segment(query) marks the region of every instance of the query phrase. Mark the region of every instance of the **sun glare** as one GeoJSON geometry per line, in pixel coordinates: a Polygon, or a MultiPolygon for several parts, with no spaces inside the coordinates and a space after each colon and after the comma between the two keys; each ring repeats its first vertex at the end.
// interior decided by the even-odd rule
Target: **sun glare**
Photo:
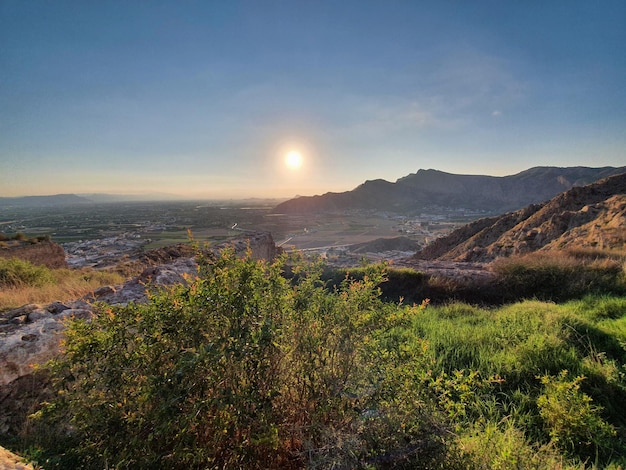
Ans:
{"type": "Polygon", "coordinates": [[[289,151],[285,157],[285,163],[287,167],[294,170],[300,168],[303,162],[303,158],[301,153],[297,151],[289,151]]]}

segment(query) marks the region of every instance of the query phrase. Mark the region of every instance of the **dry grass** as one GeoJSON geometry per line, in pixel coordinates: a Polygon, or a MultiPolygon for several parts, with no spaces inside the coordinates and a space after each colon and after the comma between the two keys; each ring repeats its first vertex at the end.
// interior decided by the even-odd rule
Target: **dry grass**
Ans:
{"type": "Polygon", "coordinates": [[[63,269],[51,270],[56,282],[39,287],[23,285],[10,287],[3,287],[0,291],[0,311],[16,308],[29,303],[38,303],[43,304],[55,301],[68,301],[75,300],[92,292],[96,289],[105,285],[113,285],[122,283],[125,279],[121,274],[107,271],[96,271],[92,269],[85,268],[78,270],[63,269]]]}
{"type": "Polygon", "coordinates": [[[537,252],[521,256],[499,259],[492,263],[491,268],[497,276],[498,289],[507,294],[513,299],[534,298],[559,302],[591,295],[607,294],[612,295],[626,295],[626,263],[622,252],[609,252],[597,250],[553,251],[537,252]]]}
{"type": "Polygon", "coordinates": [[[583,266],[590,267],[597,269],[619,269],[626,260],[626,253],[622,252],[590,249],[572,249],[560,251],[545,251],[535,252],[524,255],[506,258],[501,258],[495,261],[492,265],[496,272],[503,270],[516,265],[523,264],[529,268],[540,268],[553,267],[575,269],[583,266]]]}

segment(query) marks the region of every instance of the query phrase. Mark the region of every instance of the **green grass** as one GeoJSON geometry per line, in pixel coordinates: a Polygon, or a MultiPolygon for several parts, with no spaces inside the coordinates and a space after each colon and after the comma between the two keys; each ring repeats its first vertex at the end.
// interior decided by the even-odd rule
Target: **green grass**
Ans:
{"type": "MultiPolygon", "coordinates": [[[[612,425],[623,433],[626,421],[626,297],[587,297],[562,304],[528,301],[492,309],[477,308],[462,304],[432,307],[413,318],[412,328],[415,334],[426,341],[435,373],[453,374],[457,370],[477,371],[481,377],[498,377],[486,402],[493,400],[490,413],[481,412],[477,416],[485,422],[484,433],[501,420],[506,420],[508,426],[512,425],[538,448],[549,444],[561,449],[565,455],[582,459],[615,457],[621,463],[626,455],[626,446],[608,431],[612,425]],[[538,411],[539,397],[559,393],[565,388],[574,387],[581,389],[576,396],[582,403],[589,403],[588,408],[578,407],[586,414],[576,423],[577,429],[573,433],[597,432],[590,441],[563,444],[556,435],[570,435],[562,430],[553,431],[552,426],[568,427],[567,423],[554,419],[550,422],[538,411]],[[549,385],[554,382],[567,384],[560,387],[549,385]],[[562,373],[568,374],[569,380],[562,379],[562,373]]],[[[553,405],[545,414],[556,414],[557,406],[553,405]]],[[[555,403],[562,399],[548,400],[543,403],[555,403]]]]}

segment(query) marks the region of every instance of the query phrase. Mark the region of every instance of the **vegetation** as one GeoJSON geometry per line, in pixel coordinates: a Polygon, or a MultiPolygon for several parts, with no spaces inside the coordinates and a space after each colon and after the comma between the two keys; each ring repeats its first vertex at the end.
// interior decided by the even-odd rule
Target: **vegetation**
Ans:
{"type": "Polygon", "coordinates": [[[237,258],[228,251],[215,260],[201,258],[199,276],[184,285],[153,293],[148,304],[117,307],[100,306],[100,315],[93,322],[75,321],[69,326],[64,355],[49,366],[56,392],[54,399],[34,416],[18,443],[47,468],[525,468],[622,468],[626,463],[626,296],[590,295],[560,304],[529,300],[493,309],[454,303],[436,306],[383,302],[379,296],[387,278],[385,266],[364,266],[356,277],[327,278],[321,266],[283,257],[272,264],[237,258]]]}
{"type": "Polygon", "coordinates": [[[18,307],[28,303],[47,303],[57,300],[74,300],[88,294],[101,286],[122,283],[124,278],[120,274],[104,271],[97,271],[90,269],[73,270],[67,269],[51,269],[14,258],[8,259],[0,258],[0,311],[18,307]]]}
{"type": "Polygon", "coordinates": [[[536,252],[525,256],[500,259],[493,263],[493,268],[498,276],[498,288],[503,294],[508,293],[507,302],[513,296],[520,298],[532,298],[559,302],[583,297],[590,294],[609,294],[626,295],[626,256],[622,253],[603,252],[598,250],[555,252],[536,252]]]}
{"type": "MultiPolygon", "coordinates": [[[[480,305],[502,305],[529,299],[535,299],[553,302],[562,302],[583,298],[590,295],[609,295],[622,296],[626,295],[626,253],[615,251],[585,250],[570,250],[565,252],[553,253],[549,252],[499,259],[491,265],[494,276],[492,280],[460,280],[428,275],[411,269],[387,267],[387,281],[379,286],[383,300],[397,302],[402,299],[406,303],[420,303],[422,299],[429,298],[432,304],[445,304],[451,301],[459,301],[480,305]]],[[[335,285],[348,274],[356,279],[362,279],[367,268],[351,268],[349,269],[326,269],[322,277],[330,286],[335,285]]]]}
{"type": "Polygon", "coordinates": [[[47,284],[51,284],[54,279],[50,270],[43,266],[38,266],[26,261],[15,258],[8,259],[0,258],[0,287],[5,288],[28,286],[35,287],[41,287],[47,284]]]}

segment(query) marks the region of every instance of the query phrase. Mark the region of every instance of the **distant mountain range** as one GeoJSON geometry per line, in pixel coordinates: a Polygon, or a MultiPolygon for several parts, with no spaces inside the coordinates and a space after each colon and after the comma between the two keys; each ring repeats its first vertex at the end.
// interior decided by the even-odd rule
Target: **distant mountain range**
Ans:
{"type": "Polygon", "coordinates": [[[169,194],[157,193],[150,194],[132,195],[97,193],[91,194],[63,194],[39,196],[7,197],[0,197],[0,207],[5,207],[9,206],[16,207],[38,207],[57,206],[78,205],[98,203],[120,202],[182,200],[182,198],[169,194]]]}
{"type": "Polygon", "coordinates": [[[575,187],[543,203],[530,205],[522,209],[499,216],[481,219],[460,228],[445,237],[438,239],[414,255],[413,259],[423,260],[472,261],[490,261],[496,258],[539,251],[574,249],[624,250],[626,246],[626,172],[583,187],[575,187]]]}
{"type": "Polygon", "coordinates": [[[275,207],[273,213],[304,213],[341,211],[357,209],[377,210],[407,214],[415,214],[425,210],[458,209],[484,210],[493,213],[501,213],[519,209],[530,204],[546,201],[560,193],[576,186],[583,186],[615,174],[626,173],[626,167],[605,167],[601,168],[579,167],[535,167],[514,175],[501,177],[478,175],[458,175],[430,169],[422,170],[399,179],[394,183],[380,179],[367,181],[351,191],[291,199],[275,207]]]}
{"type": "Polygon", "coordinates": [[[198,198],[192,199],[167,193],[126,194],[90,193],[88,194],[63,194],[39,196],[5,197],[0,197],[0,208],[5,207],[27,208],[28,207],[54,207],[76,205],[108,203],[137,202],[156,202],[179,201],[202,201],[229,206],[230,205],[251,204],[256,206],[263,205],[271,208],[280,202],[284,202],[285,198],[262,198],[222,199],[206,199],[198,198]]]}
{"type": "Polygon", "coordinates": [[[56,194],[58,195],[42,196],[5,197],[0,197],[0,207],[5,207],[9,206],[18,207],[33,207],[54,206],[69,205],[88,204],[93,202],[86,198],[73,194],[56,194]]]}

